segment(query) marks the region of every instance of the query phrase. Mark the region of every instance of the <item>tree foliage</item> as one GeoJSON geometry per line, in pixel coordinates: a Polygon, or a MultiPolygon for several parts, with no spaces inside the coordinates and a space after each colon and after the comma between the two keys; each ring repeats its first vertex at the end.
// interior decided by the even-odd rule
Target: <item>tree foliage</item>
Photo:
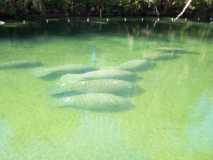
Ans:
{"type": "MultiPolygon", "coordinates": [[[[173,16],[178,15],[184,7],[187,1],[188,0],[0,0],[0,16],[12,17],[16,18],[29,17],[33,15],[41,16],[43,17],[52,15],[81,16],[134,16],[150,15],[173,16]]],[[[210,17],[213,11],[213,0],[193,0],[187,8],[185,15],[190,16],[210,17]]]]}

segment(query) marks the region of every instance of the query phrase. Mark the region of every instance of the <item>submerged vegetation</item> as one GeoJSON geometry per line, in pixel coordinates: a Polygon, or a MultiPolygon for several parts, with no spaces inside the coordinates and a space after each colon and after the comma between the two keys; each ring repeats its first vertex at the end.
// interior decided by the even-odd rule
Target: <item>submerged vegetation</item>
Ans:
{"type": "Polygon", "coordinates": [[[183,16],[191,18],[195,18],[195,17],[200,19],[209,20],[213,14],[213,0],[150,0],[79,0],[30,0],[0,0],[0,18],[10,18],[14,19],[25,18],[27,17],[28,19],[37,18],[68,16],[97,16],[101,17],[106,16],[171,16],[175,17],[185,8],[183,16]]]}

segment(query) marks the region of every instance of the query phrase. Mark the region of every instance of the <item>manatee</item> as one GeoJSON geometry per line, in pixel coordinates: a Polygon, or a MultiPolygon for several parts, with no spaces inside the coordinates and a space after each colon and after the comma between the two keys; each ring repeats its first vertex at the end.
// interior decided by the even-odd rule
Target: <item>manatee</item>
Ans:
{"type": "Polygon", "coordinates": [[[61,76],[65,74],[72,73],[72,74],[76,74],[85,73],[91,71],[96,70],[96,68],[92,66],[86,65],[76,64],[72,64],[70,65],[64,65],[51,68],[40,68],[35,70],[34,72],[37,77],[40,78],[47,80],[51,80],[56,79],[61,76]]]}
{"type": "Polygon", "coordinates": [[[171,53],[154,53],[152,54],[146,55],[145,54],[144,59],[156,61],[162,61],[171,60],[175,59],[179,57],[177,54],[171,53]]]}
{"type": "Polygon", "coordinates": [[[84,94],[67,97],[59,98],[55,99],[55,102],[57,106],[66,107],[71,107],[77,109],[89,110],[93,111],[97,111],[101,112],[102,111],[115,112],[127,110],[131,109],[133,106],[133,105],[130,100],[127,99],[120,96],[112,95],[114,94],[102,93],[86,93],[88,94],[84,94]]]}
{"type": "Polygon", "coordinates": [[[93,71],[82,74],[69,74],[62,76],[61,80],[64,81],[70,81],[89,80],[106,79],[116,79],[129,81],[133,81],[138,79],[137,75],[131,72],[123,70],[115,69],[100,69],[102,70],[93,71]]]}
{"type": "Polygon", "coordinates": [[[160,50],[170,52],[183,52],[186,50],[182,48],[178,48],[166,47],[160,47],[162,48],[157,48],[157,50],[160,50]]]}
{"type": "Polygon", "coordinates": [[[189,51],[182,48],[175,48],[164,47],[156,49],[159,50],[161,52],[167,53],[180,54],[180,55],[183,54],[191,54],[195,55],[200,54],[198,52],[194,51],[189,51]]]}
{"type": "Polygon", "coordinates": [[[150,69],[154,67],[155,64],[151,60],[145,59],[141,60],[132,60],[122,64],[118,67],[120,69],[134,72],[141,71],[145,71],[150,69]]]}
{"type": "Polygon", "coordinates": [[[136,85],[130,82],[121,80],[109,79],[102,79],[98,80],[94,80],[78,81],[65,81],[57,83],[56,87],[50,94],[57,97],[69,95],[73,95],[87,93],[109,93],[122,96],[132,96],[138,92],[139,90],[136,85]]]}
{"type": "Polygon", "coordinates": [[[11,61],[6,63],[0,64],[0,70],[9,69],[26,69],[31,68],[38,67],[42,66],[42,63],[38,61],[34,60],[17,60],[15,61],[11,61]]]}

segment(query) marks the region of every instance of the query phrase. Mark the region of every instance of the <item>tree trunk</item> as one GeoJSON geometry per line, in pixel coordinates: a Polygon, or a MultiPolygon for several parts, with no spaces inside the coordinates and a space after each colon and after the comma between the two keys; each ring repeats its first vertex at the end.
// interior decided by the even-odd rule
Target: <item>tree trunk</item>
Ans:
{"type": "Polygon", "coordinates": [[[102,11],[103,13],[102,7],[100,7],[99,12],[99,18],[102,18],[102,11]]]}
{"type": "Polygon", "coordinates": [[[184,13],[189,6],[191,4],[192,0],[188,0],[182,11],[181,11],[175,19],[174,21],[178,20],[184,13]]]}

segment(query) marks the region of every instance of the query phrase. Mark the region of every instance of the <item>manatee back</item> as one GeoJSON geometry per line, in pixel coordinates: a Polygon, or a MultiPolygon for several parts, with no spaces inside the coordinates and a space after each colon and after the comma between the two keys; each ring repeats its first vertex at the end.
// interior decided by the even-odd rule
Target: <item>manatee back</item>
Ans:
{"type": "Polygon", "coordinates": [[[70,81],[58,82],[54,90],[52,90],[51,95],[56,96],[63,96],[67,94],[69,95],[87,93],[109,93],[128,97],[129,96],[133,96],[137,88],[137,85],[133,83],[121,80],[109,79],[102,79],[98,80],[94,80],[76,81],[70,81]]]}
{"type": "Polygon", "coordinates": [[[130,71],[134,72],[145,71],[154,67],[154,65],[155,65],[153,61],[147,59],[143,59],[141,60],[132,60],[122,64],[119,66],[118,67],[119,69],[124,70],[130,71]]]}
{"type": "Polygon", "coordinates": [[[86,73],[82,75],[82,78],[86,80],[90,80],[105,79],[112,79],[125,80],[129,81],[127,80],[134,80],[138,78],[137,75],[131,72],[118,69],[101,69],[103,70],[99,70],[86,73]]]}
{"type": "Polygon", "coordinates": [[[77,109],[89,110],[94,111],[105,111],[114,112],[118,111],[127,110],[133,107],[133,105],[130,100],[124,98],[119,96],[117,96],[110,94],[103,94],[101,93],[97,94],[91,93],[93,94],[85,94],[68,97],[63,98],[59,99],[60,103],[58,103],[62,106],[67,107],[71,107],[77,109]]]}

